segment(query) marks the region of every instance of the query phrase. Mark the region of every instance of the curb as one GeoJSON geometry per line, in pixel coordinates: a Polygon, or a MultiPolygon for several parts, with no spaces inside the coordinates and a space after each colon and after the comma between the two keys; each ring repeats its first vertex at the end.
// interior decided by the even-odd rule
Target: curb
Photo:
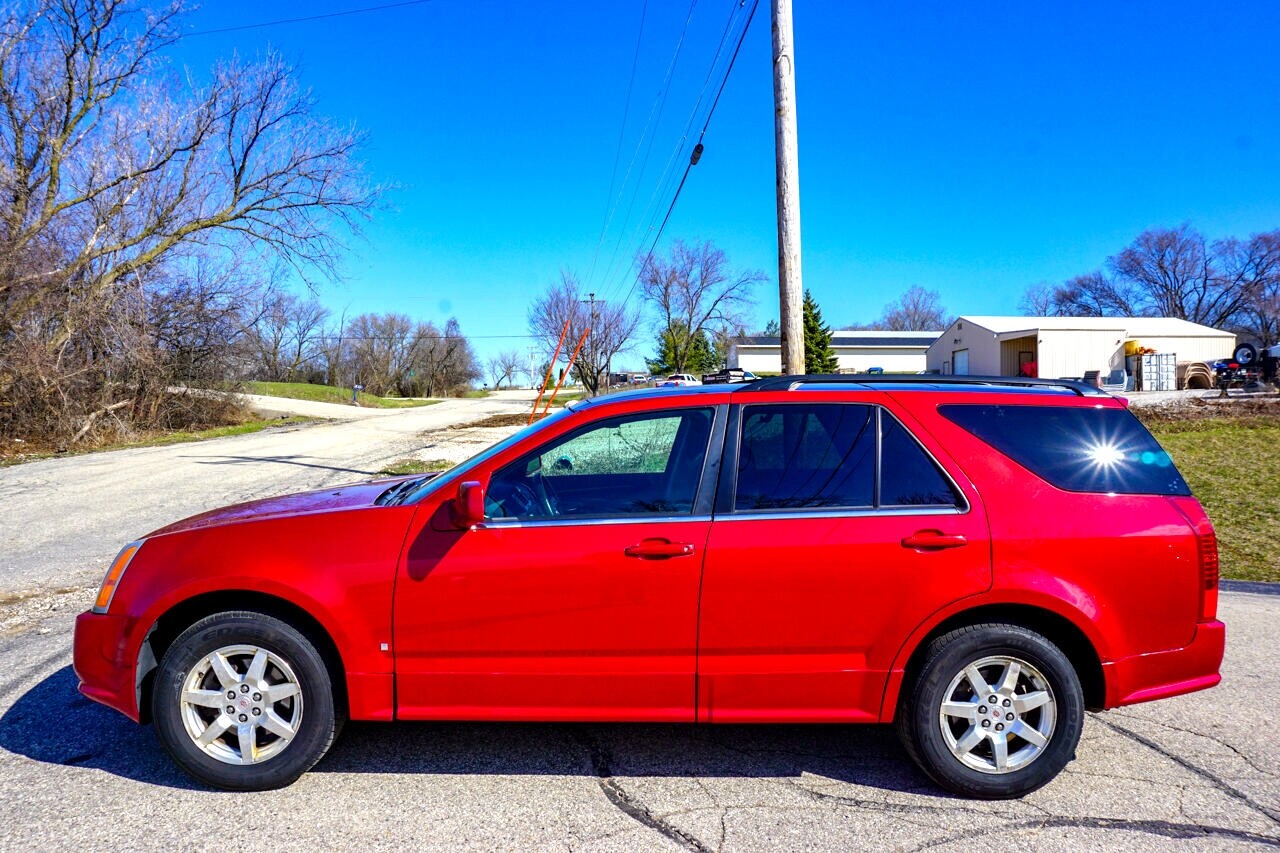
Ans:
{"type": "Polygon", "coordinates": [[[1220,580],[1219,585],[1219,590],[1229,592],[1238,592],[1268,595],[1280,595],[1280,583],[1231,580],[1220,580]]]}

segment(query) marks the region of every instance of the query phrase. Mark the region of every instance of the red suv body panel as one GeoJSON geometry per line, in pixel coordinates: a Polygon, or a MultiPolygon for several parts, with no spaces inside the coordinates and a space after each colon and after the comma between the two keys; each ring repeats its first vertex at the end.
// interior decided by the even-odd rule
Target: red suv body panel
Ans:
{"type": "Polygon", "coordinates": [[[133,556],[107,613],[85,613],[77,622],[75,664],[84,694],[138,719],[152,633],[167,614],[196,614],[207,595],[225,610],[279,603],[290,612],[305,612],[331,642],[343,674],[352,719],[450,719],[754,721],[891,721],[905,672],[934,631],[974,613],[1040,611],[1066,621],[1083,637],[1104,678],[1103,705],[1122,705],[1216,685],[1225,635],[1205,588],[1202,549],[1212,529],[1194,498],[1069,492],[1055,487],[938,412],[940,404],[1040,405],[1123,408],[1111,398],[916,389],[822,388],[764,392],[729,388],[629,392],[601,399],[548,423],[463,471],[443,475],[415,504],[374,505],[391,480],[238,507],[156,531],[133,556]],[[466,530],[451,529],[449,503],[462,479],[487,485],[502,466],[591,423],[620,415],[714,407],[715,421],[691,512],[632,517],[486,522],[466,530]],[[865,405],[901,423],[956,487],[956,507],[740,512],[731,505],[740,405],[818,403],[865,405]]]}

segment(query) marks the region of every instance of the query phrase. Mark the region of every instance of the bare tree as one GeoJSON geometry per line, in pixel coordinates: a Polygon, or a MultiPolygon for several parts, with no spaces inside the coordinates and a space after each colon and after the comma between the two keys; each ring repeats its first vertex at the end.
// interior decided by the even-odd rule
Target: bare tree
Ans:
{"type": "MultiPolygon", "coordinates": [[[[588,293],[583,291],[576,277],[570,271],[562,271],[560,281],[552,285],[531,304],[528,313],[529,331],[541,345],[547,358],[551,358],[567,320],[569,327],[566,348],[572,347],[590,329],[573,369],[573,374],[589,394],[597,394],[605,383],[607,370],[612,360],[630,344],[639,323],[638,311],[619,301],[590,300],[588,293]]],[[[562,350],[562,356],[568,357],[570,349],[562,350]]]]}
{"type": "Polygon", "coordinates": [[[901,331],[939,330],[948,327],[954,318],[947,314],[938,293],[917,285],[911,287],[896,301],[886,305],[877,324],[883,330],[901,331]]]}
{"type": "Polygon", "coordinates": [[[318,371],[324,349],[325,324],[330,312],[313,297],[303,298],[286,291],[271,290],[260,300],[258,316],[250,328],[250,341],[253,347],[259,379],[273,381],[295,381],[318,371]]]}
{"type": "Polygon", "coordinates": [[[1230,326],[1239,333],[1267,345],[1280,342],[1280,229],[1254,235],[1245,241],[1229,238],[1215,242],[1213,247],[1223,288],[1246,295],[1230,326]]]}
{"type": "Polygon", "coordinates": [[[488,360],[487,365],[488,375],[495,388],[499,388],[502,382],[506,381],[510,384],[514,375],[522,368],[522,360],[519,352],[511,350],[499,352],[488,360]]]}
{"type": "Polygon", "coordinates": [[[755,285],[768,279],[762,272],[730,269],[724,252],[709,242],[690,244],[678,240],[673,244],[670,257],[666,259],[650,256],[644,262],[639,276],[644,297],[657,311],[657,330],[662,351],[658,359],[676,372],[684,372],[692,356],[711,333],[722,327],[739,328],[744,325],[742,314],[753,301],[752,292],[755,285]]]}
{"type": "Polygon", "coordinates": [[[419,338],[425,332],[435,334],[434,326],[427,330],[416,325],[407,315],[396,313],[363,314],[351,319],[345,336],[347,348],[345,358],[350,363],[351,375],[355,384],[360,384],[372,394],[384,395],[396,389],[410,372],[419,338]]]}
{"type": "Polygon", "coordinates": [[[482,372],[470,343],[463,334],[456,318],[449,318],[442,332],[431,323],[419,324],[411,357],[412,381],[402,383],[402,392],[409,396],[437,396],[459,393],[469,387],[472,381],[481,378],[482,372]]]}
{"type": "Polygon", "coordinates": [[[1090,316],[1168,316],[1220,328],[1235,329],[1264,340],[1277,333],[1280,322],[1274,306],[1280,273],[1280,230],[1258,234],[1246,240],[1228,238],[1210,243],[1188,223],[1174,228],[1156,228],[1141,233],[1131,245],[1107,259],[1107,271],[1078,276],[1052,289],[1044,305],[1047,314],[1090,316]]]}
{"type": "MultiPolygon", "coordinates": [[[[315,118],[310,96],[296,85],[292,69],[274,54],[252,64],[234,60],[217,66],[208,85],[194,89],[162,73],[161,52],[175,40],[178,5],[143,13],[122,0],[31,0],[5,12],[0,27],[0,348],[21,347],[30,367],[40,366],[40,391],[72,413],[90,406],[63,387],[86,366],[74,360],[102,347],[86,344],[111,330],[101,322],[121,305],[145,306],[155,282],[174,281],[197,256],[212,263],[245,252],[277,257],[307,275],[332,273],[341,247],[335,234],[355,228],[376,195],[363,181],[354,155],[362,136],[315,118]]],[[[30,374],[12,369],[14,360],[0,356],[0,403],[13,399],[15,383],[32,381],[30,374]]],[[[137,390],[119,386],[105,394],[126,396],[137,390]]],[[[97,393],[120,375],[118,371],[94,386],[97,393]]]]}
{"type": "Polygon", "coordinates": [[[1046,281],[1042,281],[1028,287],[1019,301],[1017,309],[1025,315],[1040,317],[1058,315],[1059,307],[1055,300],[1055,286],[1046,281]]]}
{"type": "Polygon", "coordinates": [[[1215,267],[1218,260],[1206,245],[1205,238],[1187,223],[1173,229],[1151,229],[1140,234],[1130,246],[1108,260],[1108,265],[1119,282],[1140,294],[1140,309],[1143,313],[1180,318],[1216,327],[1226,325],[1248,300],[1249,294],[1245,288],[1228,286],[1215,267]]]}
{"type": "Polygon", "coordinates": [[[1143,296],[1126,282],[1105,274],[1100,271],[1074,277],[1053,290],[1053,310],[1047,313],[1051,316],[1143,316],[1152,313],[1144,304],[1143,296]]]}

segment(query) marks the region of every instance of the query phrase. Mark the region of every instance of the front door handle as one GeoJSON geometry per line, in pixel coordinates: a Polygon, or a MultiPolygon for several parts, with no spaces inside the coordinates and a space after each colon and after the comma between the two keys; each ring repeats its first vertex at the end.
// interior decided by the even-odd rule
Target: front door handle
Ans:
{"type": "Polygon", "coordinates": [[[690,543],[672,542],[666,539],[652,538],[625,548],[623,553],[629,557],[636,557],[642,559],[666,559],[674,557],[689,556],[694,553],[694,545],[690,543]]]}
{"type": "Polygon", "coordinates": [[[936,550],[961,547],[967,544],[967,538],[960,534],[945,534],[938,530],[920,530],[902,539],[901,543],[903,547],[925,550],[936,550]]]}

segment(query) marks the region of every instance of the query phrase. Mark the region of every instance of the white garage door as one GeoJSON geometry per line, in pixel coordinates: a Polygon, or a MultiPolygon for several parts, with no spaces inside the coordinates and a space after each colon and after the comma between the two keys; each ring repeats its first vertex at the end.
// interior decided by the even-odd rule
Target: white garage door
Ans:
{"type": "Polygon", "coordinates": [[[956,375],[969,375],[968,354],[968,349],[953,351],[953,373],[956,375]]]}

